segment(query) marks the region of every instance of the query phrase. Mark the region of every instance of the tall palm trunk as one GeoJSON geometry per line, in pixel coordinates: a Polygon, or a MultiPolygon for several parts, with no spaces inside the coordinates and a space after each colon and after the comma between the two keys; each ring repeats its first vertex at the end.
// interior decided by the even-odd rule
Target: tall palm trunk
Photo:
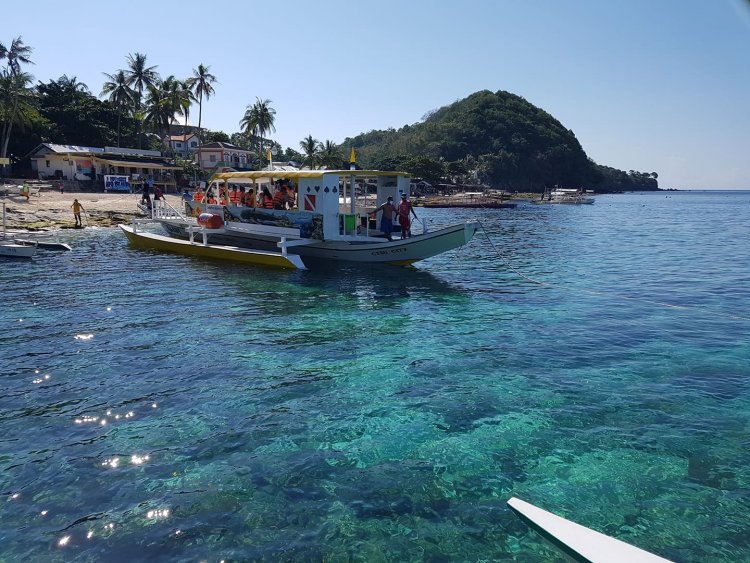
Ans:
{"type": "Polygon", "coordinates": [[[0,151],[0,158],[5,158],[7,155],[7,151],[10,137],[13,125],[17,111],[18,103],[18,92],[16,92],[13,98],[13,105],[12,109],[3,141],[2,148],[0,151]]]}
{"type": "Polygon", "coordinates": [[[203,93],[201,89],[199,96],[199,111],[198,134],[198,168],[201,169],[201,159],[202,137],[201,123],[202,117],[202,95],[203,93]]]}
{"type": "Polygon", "coordinates": [[[120,134],[121,128],[120,130],[121,121],[121,117],[122,109],[121,105],[122,104],[118,105],[118,115],[117,136],[117,146],[119,149],[120,145],[120,134]]]}

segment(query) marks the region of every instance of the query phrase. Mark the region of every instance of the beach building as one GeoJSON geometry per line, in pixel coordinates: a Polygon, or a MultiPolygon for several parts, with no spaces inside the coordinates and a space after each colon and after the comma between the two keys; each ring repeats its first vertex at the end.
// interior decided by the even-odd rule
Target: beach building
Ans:
{"type": "Polygon", "coordinates": [[[230,167],[236,170],[249,170],[253,152],[251,151],[226,142],[210,142],[200,146],[200,151],[196,153],[196,161],[203,170],[212,171],[221,167],[230,167]]]}
{"type": "Polygon", "coordinates": [[[95,147],[41,143],[29,155],[32,170],[42,179],[76,180],[86,182],[92,182],[97,186],[103,186],[106,176],[126,177],[132,189],[138,189],[145,180],[151,177],[155,184],[167,192],[176,190],[175,172],[181,169],[164,158],[159,151],[116,147],[95,147]]]}

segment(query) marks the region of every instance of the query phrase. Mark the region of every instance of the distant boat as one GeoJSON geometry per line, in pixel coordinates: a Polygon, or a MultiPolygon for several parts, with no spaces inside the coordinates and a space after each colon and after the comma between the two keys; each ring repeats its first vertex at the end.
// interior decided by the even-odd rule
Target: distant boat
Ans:
{"type": "Polygon", "coordinates": [[[535,203],[548,204],[571,204],[578,205],[594,203],[593,192],[590,190],[556,188],[549,192],[545,191],[540,200],[533,201],[535,203]]]}
{"type": "Polygon", "coordinates": [[[421,202],[421,206],[427,208],[483,208],[488,209],[515,208],[518,204],[507,201],[502,193],[484,192],[463,192],[451,196],[435,197],[430,197],[426,198],[421,202]]]}
{"type": "Polygon", "coordinates": [[[508,506],[525,521],[546,538],[578,561],[598,563],[670,563],[670,561],[661,557],[546,511],[520,499],[514,497],[507,501],[508,506]]]}

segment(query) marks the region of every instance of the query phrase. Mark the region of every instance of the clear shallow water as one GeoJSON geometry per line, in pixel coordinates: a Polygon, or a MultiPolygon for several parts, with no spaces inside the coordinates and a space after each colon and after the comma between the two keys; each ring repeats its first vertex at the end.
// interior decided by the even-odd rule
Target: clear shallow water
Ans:
{"type": "Polygon", "coordinates": [[[417,211],[434,225],[476,216],[486,229],[468,247],[421,263],[416,270],[342,267],[331,271],[282,272],[131,250],[117,230],[90,230],[75,235],[71,254],[42,253],[31,263],[3,261],[0,348],[0,552],[7,561],[250,560],[406,561],[557,560],[561,557],[507,509],[504,502],[513,495],[677,561],[750,561],[750,192],[601,195],[593,206],[520,206],[514,210],[417,211]]]}

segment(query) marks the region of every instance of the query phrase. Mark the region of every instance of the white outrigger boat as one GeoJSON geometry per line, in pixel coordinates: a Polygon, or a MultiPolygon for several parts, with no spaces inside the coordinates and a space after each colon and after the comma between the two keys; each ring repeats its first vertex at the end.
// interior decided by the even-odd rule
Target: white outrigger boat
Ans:
{"type": "Polygon", "coordinates": [[[525,521],[546,538],[551,541],[567,554],[579,561],[594,563],[670,563],[670,561],[661,557],[551,513],[535,506],[520,499],[514,497],[507,501],[508,506],[525,521]]]}
{"type": "Polygon", "coordinates": [[[152,220],[158,222],[170,236],[185,239],[191,226],[195,227],[198,215],[209,213],[223,218],[223,228],[208,230],[208,243],[275,252],[282,247],[290,253],[298,255],[307,263],[320,260],[328,260],[407,265],[459,247],[468,243],[481,226],[478,222],[466,222],[431,231],[423,225],[422,232],[401,240],[397,232],[391,242],[377,228],[378,222],[370,216],[390,195],[397,204],[402,194],[409,194],[409,175],[396,172],[349,170],[265,171],[228,172],[215,175],[207,191],[224,200],[213,203],[186,200],[184,212],[177,211],[163,200],[155,201],[151,210],[152,220]],[[269,209],[259,207],[257,197],[264,187],[273,187],[274,180],[287,181],[294,194],[294,206],[290,209],[269,209]],[[242,186],[253,193],[250,206],[234,203],[228,193],[231,186],[242,186]],[[357,195],[358,186],[369,186],[375,189],[374,197],[369,198],[357,195]],[[222,188],[226,188],[225,197],[220,196],[222,188]]]}
{"type": "Polygon", "coordinates": [[[554,204],[571,204],[576,205],[593,204],[595,200],[593,196],[594,192],[590,190],[576,189],[556,188],[550,191],[545,191],[540,200],[533,203],[554,204]]]}

